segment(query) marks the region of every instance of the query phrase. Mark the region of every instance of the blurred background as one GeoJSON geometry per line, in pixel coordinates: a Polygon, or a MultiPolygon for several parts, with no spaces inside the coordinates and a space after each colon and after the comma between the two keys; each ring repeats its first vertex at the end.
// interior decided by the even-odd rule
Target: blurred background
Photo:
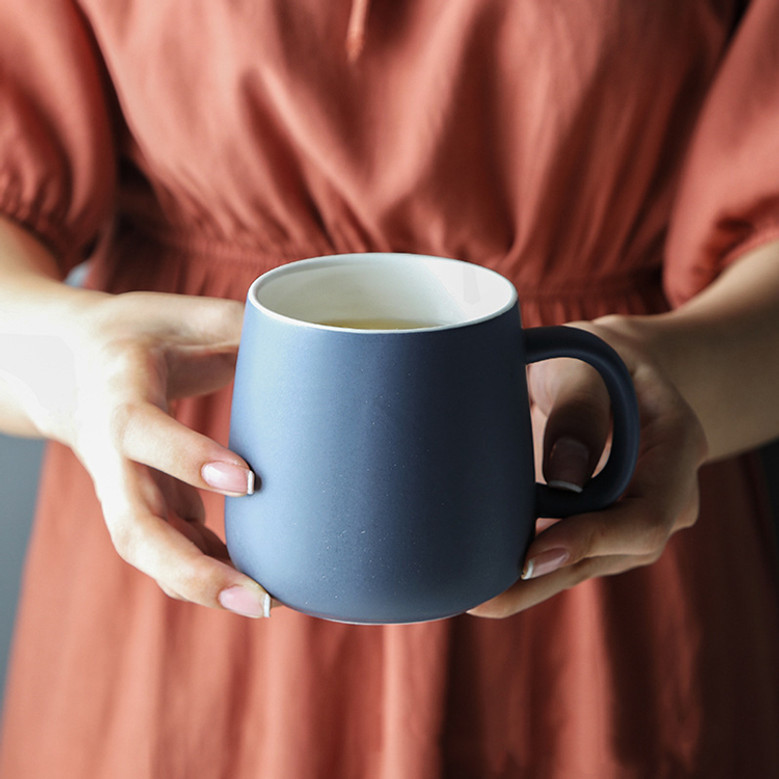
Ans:
{"type": "Polygon", "coordinates": [[[43,446],[42,442],[8,437],[0,435],[0,674],[0,704],[5,690],[5,675],[25,551],[31,528],[39,469],[43,446]]]}
{"type": "MultiPolygon", "coordinates": [[[[0,675],[0,704],[5,690],[5,675],[25,551],[31,528],[40,461],[43,448],[42,442],[0,436],[0,675]]],[[[765,449],[763,455],[773,502],[775,520],[779,517],[779,442],[765,449]]]]}

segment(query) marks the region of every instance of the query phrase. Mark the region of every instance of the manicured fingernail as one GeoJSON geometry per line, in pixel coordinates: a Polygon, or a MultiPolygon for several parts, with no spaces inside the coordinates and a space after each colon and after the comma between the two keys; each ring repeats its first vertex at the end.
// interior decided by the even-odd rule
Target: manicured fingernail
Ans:
{"type": "Polygon", "coordinates": [[[568,437],[562,437],[556,441],[551,450],[547,470],[547,481],[550,486],[574,492],[581,492],[590,474],[590,453],[588,448],[578,440],[568,437]]]}
{"type": "Polygon", "coordinates": [[[212,462],[204,465],[201,470],[201,475],[205,483],[216,490],[233,495],[253,495],[255,486],[255,476],[251,470],[230,463],[220,462],[212,462]]]}
{"type": "Polygon", "coordinates": [[[240,615],[255,618],[270,617],[271,599],[269,594],[261,592],[253,592],[239,585],[228,588],[220,592],[218,596],[219,603],[226,609],[240,615]]]}
{"type": "Polygon", "coordinates": [[[571,482],[558,479],[553,479],[548,482],[548,486],[561,490],[579,494],[583,491],[583,487],[577,484],[571,482]]]}
{"type": "Polygon", "coordinates": [[[540,553],[527,560],[521,578],[524,580],[535,578],[552,572],[565,564],[570,557],[568,550],[561,548],[553,548],[540,553]]]}

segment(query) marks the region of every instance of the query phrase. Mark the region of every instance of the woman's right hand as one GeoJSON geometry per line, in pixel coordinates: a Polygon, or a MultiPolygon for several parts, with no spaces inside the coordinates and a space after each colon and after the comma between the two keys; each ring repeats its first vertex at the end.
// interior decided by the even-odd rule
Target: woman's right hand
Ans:
{"type": "Polygon", "coordinates": [[[154,579],[167,594],[180,599],[256,617],[269,615],[270,599],[264,589],[231,566],[224,543],[206,525],[199,488],[237,497],[252,492],[254,477],[246,462],[227,448],[177,422],[169,413],[169,403],[177,398],[210,393],[232,380],[244,307],[233,301],[157,293],[137,292],[115,295],[66,288],[48,279],[24,276],[9,277],[18,294],[0,316],[0,401],[5,401],[5,418],[9,407],[35,432],[70,446],[92,477],[113,544],[123,559],[154,579]]]}

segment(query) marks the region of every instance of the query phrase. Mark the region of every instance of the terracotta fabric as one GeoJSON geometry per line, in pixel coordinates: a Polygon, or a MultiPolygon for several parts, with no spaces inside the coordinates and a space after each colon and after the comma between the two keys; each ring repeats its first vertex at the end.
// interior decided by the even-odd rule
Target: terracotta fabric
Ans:
{"type": "MultiPolygon", "coordinates": [[[[357,0],[253,0],[249,2],[2,0],[0,10],[0,210],[36,231],[56,252],[65,270],[92,253],[91,286],[114,291],[149,289],[242,298],[253,277],[283,261],[333,252],[389,249],[456,257],[497,268],[518,285],[525,324],[552,323],[616,312],[655,313],[694,294],[748,247],[779,237],[779,5],[773,0],[665,0],[357,0]]],[[[170,600],[113,552],[88,478],[70,452],[53,445],[48,452],[24,585],[5,710],[0,768],[3,779],[110,778],[428,779],[432,777],[719,777],[779,775],[779,631],[775,546],[754,463],[750,458],[710,465],[701,475],[703,502],[699,524],[673,538],[658,564],[623,575],[585,583],[525,613],[499,622],[464,617],[417,626],[357,627],[325,623],[281,608],[262,624],[170,600]]],[[[182,420],[224,442],[227,436],[230,392],[180,405],[182,420]]],[[[210,523],[220,528],[221,502],[209,495],[210,523]]]]}

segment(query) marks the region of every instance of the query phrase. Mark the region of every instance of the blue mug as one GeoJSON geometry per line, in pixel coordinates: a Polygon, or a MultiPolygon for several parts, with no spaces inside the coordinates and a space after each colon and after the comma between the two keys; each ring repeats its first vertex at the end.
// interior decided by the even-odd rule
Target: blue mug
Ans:
{"type": "Polygon", "coordinates": [[[307,614],[336,621],[365,624],[407,623],[439,619],[461,613],[504,591],[519,578],[537,517],[562,517],[604,508],[618,499],[631,479],[638,453],[639,420],[632,380],[617,354],[596,336],[567,326],[522,329],[516,290],[501,274],[470,263],[435,257],[388,253],[339,255],[292,262],[262,275],[249,289],[234,388],[229,446],[249,463],[259,478],[254,495],[226,500],[226,539],[232,561],[282,603],[307,614]],[[607,465],[577,495],[536,483],[525,365],[553,357],[574,357],[594,365],[606,383],[613,409],[613,441],[607,465]]]}

